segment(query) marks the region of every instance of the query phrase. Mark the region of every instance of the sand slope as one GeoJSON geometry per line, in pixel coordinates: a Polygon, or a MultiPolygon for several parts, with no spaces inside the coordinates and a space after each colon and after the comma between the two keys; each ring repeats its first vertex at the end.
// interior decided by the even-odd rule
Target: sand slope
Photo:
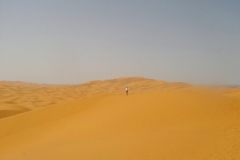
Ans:
{"type": "Polygon", "coordinates": [[[233,92],[235,96],[231,97],[231,90],[225,91],[217,89],[213,92],[205,88],[179,83],[170,84],[164,81],[124,79],[118,79],[110,81],[97,81],[85,84],[81,87],[89,86],[92,90],[91,95],[88,89],[86,97],[56,104],[2,119],[0,121],[0,160],[12,160],[23,159],[28,160],[57,159],[62,160],[66,159],[77,160],[81,159],[90,160],[96,159],[103,160],[157,159],[155,160],[163,159],[178,160],[207,159],[212,160],[227,159],[236,160],[240,159],[240,101],[236,89],[233,92]],[[132,94],[127,96],[116,87],[128,85],[132,94]],[[105,87],[101,92],[97,90],[98,86],[105,87]],[[102,92],[107,90],[109,93],[102,92]],[[93,91],[95,88],[97,92],[93,91]]]}
{"type": "Polygon", "coordinates": [[[95,95],[108,94],[124,94],[125,87],[127,86],[130,88],[131,94],[139,93],[143,91],[151,90],[157,90],[165,88],[169,88],[175,84],[169,84],[163,81],[159,81],[137,77],[132,78],[122,78],[110,80],[100,81],[94,81],[86,83],[79,85],[43,85],[30,83],[18,82],[14,82],[0,81],[0,118],[2,118],[14,115],[20,113],[45,107],[56,104],[60,104],[66,102],[73,101],[77,99],[81,99],[86,97],[90,97],[95,95]],[[11,105],[16,107],[11,107],[7,108],[6,105],[11,105]]]}

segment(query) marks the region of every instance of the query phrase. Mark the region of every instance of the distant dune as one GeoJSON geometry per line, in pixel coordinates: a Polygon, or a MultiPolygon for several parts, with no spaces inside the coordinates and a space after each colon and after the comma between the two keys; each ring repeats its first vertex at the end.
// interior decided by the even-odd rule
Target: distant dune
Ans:
{"type": "Polygon", "coordinates": [[[44,85],[20,82],[0,82],[0,159],[3,160],[51,160],[55,159],[60,160],[77,160],[81,159],[88,160],[182,160],[218,160],[222,159],[236,160],[240,159],[240,88],[197,86],[180,82],[171,83],[138,77],[131,78],[123,78],[101,81],[94,81],[78,85],[44,85]],[[125,87],[129,87],[129,95],[125,96],[125,87]]]}

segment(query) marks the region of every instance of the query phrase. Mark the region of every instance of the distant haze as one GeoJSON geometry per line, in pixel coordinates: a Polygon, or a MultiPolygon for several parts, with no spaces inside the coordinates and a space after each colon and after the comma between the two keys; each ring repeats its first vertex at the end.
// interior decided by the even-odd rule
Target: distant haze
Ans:
{"type": "Polygon", "coordinates": [[[54,84],[77,84],[93,80],[138,76],[169,81],[181,81],[196,84],[229,85],[240,85],[240,1],[227,0],[204,0],[200,1],[178,0],[173,1],[153,0],[146,1],[140,0],[99,1],[95,0],[20,0],[0,0],[0,80],[17,81],[54,84]]]}

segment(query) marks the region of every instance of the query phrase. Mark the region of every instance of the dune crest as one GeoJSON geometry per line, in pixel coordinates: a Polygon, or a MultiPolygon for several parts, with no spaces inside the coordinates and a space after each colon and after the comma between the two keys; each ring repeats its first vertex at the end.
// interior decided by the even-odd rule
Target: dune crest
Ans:
{"type": "Polygon", "coordinates": [[[124,94],[124,89],[127,85],[130,89],[132,94],[154,89],[157,90],[161,88],[165,84],[168,82],[147,79],[139,77],[133,77],[131,78],[122,78],[109,80],[99,81],[93,81],[89,82],[79,85],[45,85],[31,83],[19,82],[20,81],[15,82],[1,81],[0,84],[0,93],[1,97],[0,102],[0,118],[3,118],[17,114],[53,105],[76,100],[95,95],[108,94],[124,94]],[[19,109],[13,109],[13,107],[3,107],[9,104],[19,106],[19,109]],[[20,112],[20,108],[25,108],[23,109],[20,112]]]}

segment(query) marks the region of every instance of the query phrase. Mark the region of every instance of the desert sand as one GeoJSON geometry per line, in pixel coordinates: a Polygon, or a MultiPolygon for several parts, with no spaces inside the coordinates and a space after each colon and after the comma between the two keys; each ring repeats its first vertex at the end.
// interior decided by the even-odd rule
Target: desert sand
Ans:
{"type": "Polygon", "coordinates": [[[240,160],[240,88],[196,86],[181,82],[171,83],[137,77],[135,78],[123,78],[101,81],[94,81],[78,85],[44,85],[20,82],[12,82],[0,81],[0,160],[81,160],[89,160],[240,160]],[[129,87],[129,95],[125,96],[125,87],[129,87]]]}

